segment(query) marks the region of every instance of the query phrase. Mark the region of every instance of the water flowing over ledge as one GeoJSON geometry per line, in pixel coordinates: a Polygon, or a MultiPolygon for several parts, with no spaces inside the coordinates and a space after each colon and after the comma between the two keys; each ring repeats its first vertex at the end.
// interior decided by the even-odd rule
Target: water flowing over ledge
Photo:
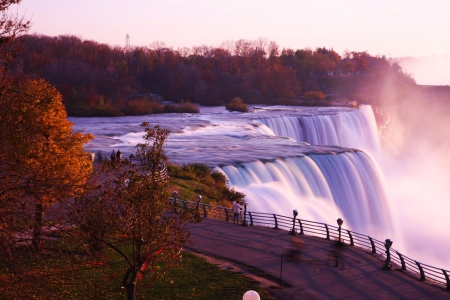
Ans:
{"type": "Polygon", "coordinates": [[[334,145],[369,150],[375,152],[379,151],[379,141],[376,124],[371,106],[366,105],[363,105],[357,110],[346,111],[342,112],[317,115],[313,114],[296,115],[282,115],[264,118],[261,118],[257,120],[271,129],[275,135],[281,136],[290,137],[299,142],[305,142],[314,145],[334,145]]]}
{"type": "Polygon", "coordinates": [[[359,109],[330,107],[323,108],[274,106],[254,107],[250,113],[231,113],[221,108],[202,108],[200,114],[168,114],[133,117],[107,118],[72,118],[78,128],[84,128],[95,135],[95,142],[108,154],[113,149],[120,149],[125,157],[136,144],[142,141],[142,132],[139,124],[145,121],[172,130],[165,149],[170,161],[180,164],[195,162],[205,163],[213,168],[219,166],[229,179],[231,186],[247,195],[254,211],[279,213],[289,215],[293,209],[299,209],[303,218],[326,222],[332,217],[344,217],[348,227],[363,233],[373,229],[383,232],[391,228],[389,207],[387,203],[384,187],[384,179],[375,162],[368,153],[348,146],[354,145],[372,152],[377,151],[379,146],[377,130],[372,108],[362,104],[359,109]]]}
{"type": "Polygon", "coordinates": [[[290,215],[293,209],[298,209],[302,218],[326,222],[332,216],[340,216],[344,217],[349,228],[363,232],[374,232],[373,227],[378,232],[385,232],[391,229],[390,213],[385,192],[383,178],[371,157],[365,153],[360,151],[322,155],[312,154],[299,157],[282,159],[264,163],[260,161],[233,166],[229,165],[220,167],[229,179],[231,186],[247,195],[246,199],[251,205],[252,211],[261,212],[271,212],[284,215],[290,215]]]}
{"type": "MultiPolygon", "coordinates": [[[[420,161],[401,160],[400,168],[390,160],[398,158],[388,157],[386,162],[382,160],[385,150],[380,148],[374,115],[371,106],[360,105],[359,109],[339,107],[309,107],[263,106],[252,107],[249,113],[228,112],[222,107],[201,107],[200,114],[170,114],[109,118],[68,118],[75,124],[74,129],[92,133],[96,138],[85,148],[90,152],[101,150],[108,156],[113,149],[122,151],[125,159],[136,144],[142,141],[143,132],[139,125],[143,122],[148,122],[152,125],[159,125],[172,131],[165,149],[170,161],[179,164],[203,162],[212,168],[229,166],[237,169],[236,174],[249,165],[262,166],[258,177],[263,173],[270,174],[269,181],[258,180],[264,183],[242,183],[234,188],[244,192],[249,200],[251,210],[273,212],[285,209],[284,215],[292,215],[292,209],[298,209],[300,218],[326,222],[344,216],[346,227],[351,223],[353,229],[382,239],[387,237],[396,239],[396,246],[401,251],[406,250],[423,261],[430,261],[430,256],[420,257],[428,251],[433,252],[434,264],[438,265],[447,260],[448,247],[442,244],[442,238],[449,234],[441,224],[445,224],[445,209],[444,199],[446,194],[439,186],[445,186],[445,175],[433,180],[425,171],[419,179],[423,183],[417,184],[416,164],[422,165],[420,161]],[[386,200],[384,177],[372,156],[376,157],[389,181],[389,199],[386,200]],[[264,124],[264,120],[277,120],[278,128],[289,128],[284,133],[276,132],[276,127],[264,124]],[[308,166],[288,176],[292,169],[298,159],[308,166]],[[318,143],[331,143],[332,139],[337,140],[335,145],[310,145],[316,142],[309,137],[314,137],[318,143]],[[301,132],[307,141],[299,141],[295,132],[301,132]],[[425,184],[429,187],[426,197],[421,191],[425,184]],[[409,224],[411,220],[420,224],[413,229],[409,224]],[[429,215],[425,219],[414,207],[429,215]],[[437,181],[437,189],[432,189],[437,181]],[[434,220],[426,225],[426,220],[434,220]],[[367,155],[370,159],[359,157],[367,155]],[[314,166],[313,171],[306,171],[314,166]],[[418,234],[423,238],[416,238],[418,234]],[[440,217],[434,222],[436,216],[440,217]]],[[[429,165],[425,164],[425,170],[430,170],[429,165]]],[[[443,165],[437,160],[438,167],[443,165]]]]}

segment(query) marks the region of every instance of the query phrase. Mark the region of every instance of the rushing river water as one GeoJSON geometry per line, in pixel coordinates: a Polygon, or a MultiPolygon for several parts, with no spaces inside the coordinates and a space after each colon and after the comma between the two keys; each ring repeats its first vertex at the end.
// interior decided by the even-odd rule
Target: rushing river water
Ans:
{"type": "MultiPolygon", "coordinates": [[[[384,172],[380,170],[377,160],[381,151],[376,122],[371,107],[362,105],[359,109],[337,107],[321,108],[274,106],[254,106],[249,113],[228,112],[222,107],[201,107],[200,114],[168,114],[128,117],[102,118],[69,118],[75,125],[75,130],[93,134],[95,138],[87,147],[92,153],[101,150],[107,157],[111,151],[120,149],[125,157],[132,152],[134,146],[142,140],[143,132],[140,124],[144,122],[170,129],[172,133],[168,139],[165,149],[170,161],[179,164],[201,162],[226,174],[232,187],[246,195],[250,211],[267,212],[290,216],[293,209],[298,209],[300,218],[333,224],[339,216],[345,220],[345,227],[383,240],[388,237],[396,240],[396,249],[403,251],[406,255],[420,255],[421,251],[408,251],[408,231],[396,222],[399,212],[387,192],[384,172]]],[[[427,255],[415,258],[424,262],[436,263],[446,260],[438,258],[431,261],[427,255]]]]}

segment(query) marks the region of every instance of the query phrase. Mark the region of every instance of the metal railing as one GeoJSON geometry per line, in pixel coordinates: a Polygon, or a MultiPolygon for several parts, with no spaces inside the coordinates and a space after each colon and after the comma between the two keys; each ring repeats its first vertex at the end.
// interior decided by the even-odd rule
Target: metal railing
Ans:
{"type": "MultiPolygon", "coordinates": [[[[388,249],[383,241],[378,240],[369,236],[341,228],[341,242],[349,246],[355,246],[373,254],[379,254],[386,258],[387,256],[387,251],[390,251],[390,261],[397,267],[422,281],[428,280],[444,286],[447,291],[450,291],[450,270],[434,267],[417,261],[408,257],[392,248],[388,249]]],[[[339,227],[333,225],[274,214],[246,211],[246,223],[250,226],[257,226],[292,232],[293,229],[295,234],[315,236],[329,240],[339,241],[339,227]]],[[[227,207],[206,204],[173,198],[169,198],[177,203],[177,207],[187,209],[198,209],[204,218],[212,218],[227,221],[232,221],[233,217],[232,209],[227,207]]],[[[381,266],[385,267],[388,261],[383,261],[381,266]]]]}

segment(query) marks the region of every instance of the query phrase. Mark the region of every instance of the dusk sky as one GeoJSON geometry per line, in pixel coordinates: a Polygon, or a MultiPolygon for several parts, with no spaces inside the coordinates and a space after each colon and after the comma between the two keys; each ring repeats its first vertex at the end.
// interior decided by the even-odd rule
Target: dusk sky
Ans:
{"type": "Polygon", "coordinates": [[[134,0],[130,1],[116,0],[23,0],[19,6],[14,8],[18,13],[32,19],[33,26],[30,32],[52,36],[68,34],[112,45],[125,46],[125,36],[129,33],[132,46],[147,46],[155,41],[164,42],[168,46],[175,48],[203,45],[219,46],[223,41],[244,39],[251,40],[264,37],[279,44],[281,48],[290,48],[297,49],[323,47],[332,48],[341,54],[346,50],[355,51],[367,51],[373,55],[386,55],[387,57],[426,56],[450,54],[450,1],[387,0],[367,1],[345,0],[211,0],[134,0]]]}

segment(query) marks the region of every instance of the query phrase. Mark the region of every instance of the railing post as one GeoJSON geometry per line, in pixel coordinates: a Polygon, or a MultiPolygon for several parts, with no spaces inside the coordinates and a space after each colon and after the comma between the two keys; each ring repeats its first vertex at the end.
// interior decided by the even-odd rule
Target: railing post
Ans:
{"type": "Polygon", "coordinates": [[[349,236],[350,240],[350,246],[354,246],[353,238],[351,233],[348,229],[347,232],[349,236]]]}
{"type": "Polygon", "coordinates": [[[397,251],[396,250],[397,255],[398,255],[401,262],[401,270],[406,270],[406,267],[404,259],[402,254],[397,251]]]}
{"type": "Polygon", "coordinates": [[[229,217],[228,210],[227,208],[224,208],[226,216],[226,221],[229,221],[229,217]]]}
{"type": "Polygon", "coordinates": [[[253,226],[253,220],[252,215],[250,211],[248,211],[248,212],[250,219],[250,225],[248,226],[253,226]]]}
{"type": "Polygon", "coordinates": [[[298,234],[303,235],[304,234],[303,229],[302,223],[300,219],[298,219],[298,221],[300,228],[300,233],[298,234]]]}
{"type": "Polygon", "coordinates": [[[326,229],[327,236],[326,239],[329,240],[330,240],[330,238],[329,229],[327,224],[324,224],[324,225],[326,229]]]}
{"type": "Polygon", "coordinates": [[[182,201],[184,206],[185,211],[189,210],[188,209],[187,206],[186,201],[182,201]]]}
{"type": "Polygon", "coordinates": [[[415,262],[419,269],[420,273],[420,281],[424,281],[426,280],[425,276],[424,271],[419,262],[415,261],[415,262]]]}
{"type": "Polygon", "coordinates": [[[247,210],[248,202],[245,202],[244,205],[244,219],[241,225],[244,226],[248,226],[248,224],[246,220],[247,210]]]}
{"type": "Polygon", "coordinates": [[[376,252],[376,248],[372,238],[368,236],[369,239],[371,243],[372,248],[372,252],[371,253],[375,254],[376,252]]]}
{"type": "Polygon", "coordinates": [[[204,218],[208,217],[207,216],[206,206],[203,204],[202,203],[204,214],[204,218]]]}
{"type": "Polygon", "coordinates": [[[275,228],[273,229],[279,229],[278,226],[278,224],[277,219],[275,214],[273,214],[274,219],[275,223],[275,228]]]}
{"type": "Polygon", "coordinates": [[[450,281],[449,276],[445,270],[443,268],[442,271],[445,277],[447,286],[446,290],[449,291],[450,291],[450,281]]]}

